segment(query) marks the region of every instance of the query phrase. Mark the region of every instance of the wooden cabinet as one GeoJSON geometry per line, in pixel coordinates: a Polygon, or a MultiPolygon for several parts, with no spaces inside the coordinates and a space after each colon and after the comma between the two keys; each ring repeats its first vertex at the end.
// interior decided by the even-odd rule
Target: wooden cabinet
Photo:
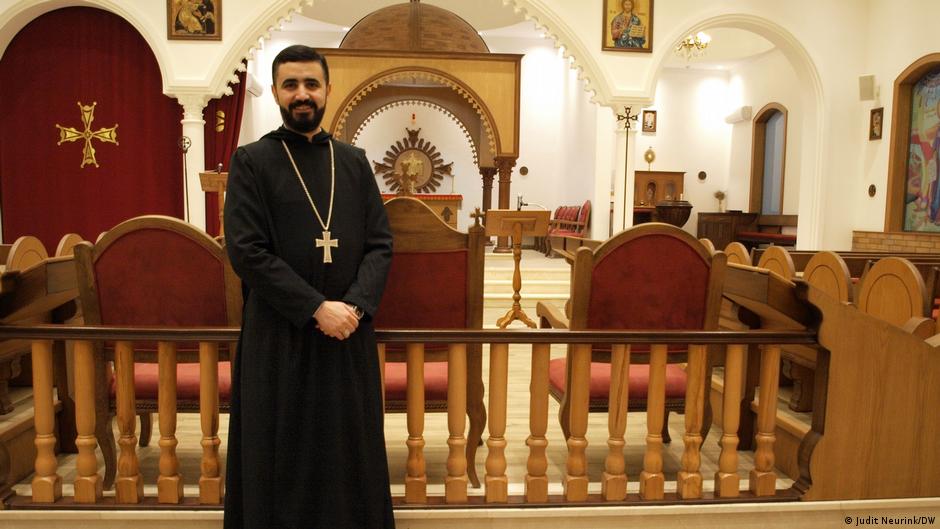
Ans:
{"type": "Polygon", "coordinates": [[[684,184],[684,172],[672,171],[635,171],[634,207],[654,207],[660,202],[666,200],[678,200],[682,199],[684,184]]]}
{"type": "Polygon", "coordinates": [[[746,213],[739,211],[728,211],[730,212],[698,213],[697,237],[711,240],[716,249],[723,250],[731,242],[735,240],[735,235],[742,227],[752,225],[757,219],[757,213],[746,213]]]}

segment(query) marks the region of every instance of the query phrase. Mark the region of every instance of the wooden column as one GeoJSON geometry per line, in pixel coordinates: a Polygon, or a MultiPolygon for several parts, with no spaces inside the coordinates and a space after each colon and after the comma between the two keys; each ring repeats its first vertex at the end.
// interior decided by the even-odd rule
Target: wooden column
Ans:
{"type": "Polygon", "coordinates": [[[780,347],[776,345],[764,345],[761,357],[759,399],[757,423],[756,446],[754,457],[754,467],[749,474],[749,487],[754,496],[766,496],[775,494],[776,476],[774,469],[775,458],[774,453],[777,396],[779,377],[780,355],[780,347]]]}
{"type": "Polygon", "coordinates": [[[117,422],[120,434],[118,441],[120,452],[117,463],[116,496],[116,502],[120,504],[137,504],[143,499],[143,481],[140,474],[136,448],[138,441],[136,434],[136,400],[134,380],[134,352],[131,342],[119,341],[115,345],[115,365],[117,422]]]}
{"type": "Polygon", "coordinates": [[[625,463],[623,451],[625,445],[624,434],[626,429],[629,389],[630,346],[617,344],[612,347],[611,356],[611,375],[608,410],[608,427],[609,431],[608,452],[605,463],[605,470],[602,477],[602,497],[609,501],[622,501],[626,498],[628,477],[625,472],[625,463]]]}
{"type": "Polygon", "coordinates": [[[505,455],[506,440],[505,435],[507,411],[508,373],[508,344],[491,344],[490,348],[489,407],[489,420],[488,424],[489,434],[487,441],[488,453],[485,464],[486,471],[485,480],[485,498],[488,503],[506,503],[508,499],[508,478],[505,473],[507,466],[505,455]]]}
{"type": "Polygon", "coordinates": [[[570,436],[567,441],[568,449],[564,487],[567,501],[576,502],[585,501],[587,497],[588,478],[587,474],[586,449],[587,445],[586,434],[588,422],[591,344],[575,344],[570,346],[569,364],[571,383],[571,387],[569,399],[570,407],[570,436]]]}
{"type": "Polygon", "coordinates": [[[479,169],[482,179],[483,184],[482,189],[483,189],[482,208],[484,212],[492,208],[492,195],[493,181],[497,171],[496,167],[481,167],[479,169]]]}
{"type": "MultiPolygon", "coordinates": [[[[496,166],[499,176],[499,186],[498,209],[510,209],[510,191],[512,170],[516,162],[516,158],[501,156],[495,158],[496,166]]],[[[493,251],[496,253],[508,253],[512,250],[506,236],[497,237],[497,244],[493,251]]]]}
{"type": "Polygon", "coordinates": [[[218,344],[213,342],[201,342],[199,346],[200,362],[200,412],[201,426],[203,437],[201,443],[203,449],[199,487],[200,491],[199,498],[200,504],[207,504],[216,505],[221,504],[224,488],[224,482],[220,476],[220,466],[218,450],[221,442],[218,436],[219,420],[218,354],[218,344]]]}
{"type": "Polygon", "coordinates": [[[467,469],[468,465],[465,452],[467,441],[464,435],[466,424],[467,394],[467,344],[450,344],[448,354],[448,397],[447,406],[449,437],[447,442],[449,449],[447,461],[447,470],[448,474],[445,480],[445,502],[450,503],[466,503],[468,483],[467,469]]]}
{"type": "Polygon", "coordinates": [[[701,433],[704,420],[704,403],[710,389],[710,384],[706,384],[706,347],[702,345],[689,345],[687,369],[687,381],[685,401],[685,425],[686,431],[683,438],[685,446],[681,461],[681,469],[677,477],[677,496],[681,499],[691,499],[702,498],[702,476],[700,472],[702,438],[701,433]]]}
{"type": "Polygon", "coordinates": [[[157,481],[158,491],[158,502],[165,504],[177,504],[181,502],[183,497],[183,481],[179,471],[179,464],[176,452],[178,441],[175,434],[177,423],[177,348],[174,342],[158,342],[158,372],[159,376],[158,397],[158,409],[160,432],[159,448],[160,446],[159,467],[160,474],[157,481]]]}
{"type": "Polygon", "coordinates": [[[546,453],[548,443],[546,436],[548,416],[549,376],[550,344],[532,344],[530,395],[530,436],[525,440],[530,452],[527,461],[527,473],[525,477],[525,491],[526,501],[532,503],[542,503],[548,501],[548,479],[546,475],[548,464],[546,453]]]}
{"type": "Polygon", "coordinates": [[[425,404],[424,385],[424,344],[418,343],[408,343],[406,347],[407,377],[406,387],[407,427],[409,436],[406,442],[408,449],[405,484],[405,503],[427,503],[427,488],[426,465],[423,450],[425,443],[423,436],[425,404]]]}
{"type": "Polygon", "coordinates": [[[662,434],[664,423],[665,401],[665,372],[667,360],[667,346],[662,344],[651,345],[649,371],[649,383],[647,397],[647,423],[646,450],[644,456],[644,468],[640,476],[640,494],[643,499],[650,500],[658,500],[664,498],[663,449],[663,441],[662,434]]]}
{"type": "MultiPolygon", "coordinates": [[[[55,413],[53,395],[52,341],[48,340],[33,341],[31,346],[33,373],[33,389],[36,456],[35,463],[35,475],[31,482],[33,503],[53,503],[62,497],[62,478],[57,472],[57,461],[54,449],[56,444],[55,429],[55,413]]],[[[94,388],[94,378],[79,381],[94,388]]],[[[93,416],[94,412],[93,408],[85,411],[93,416]]]]}
{"type": "Polygon", "coordinates": [[[730,498],[739,496],[738,456],[737,449],[739,441],[738,430],[740,423],[740,404],[744,372],[743,363],[746,347],[742,345],[729,345],[726,350],[724,375],[725,379],[722,407],[722,426],[723,434],[720,441],[721,449],[719,460],[719,468],[715,475],[715,495],[722,498],[730,498]]]}
{"type": "Polygon", "coordinates": [[[76,464],[76,477],[74,485],[74,498],[76,503],[96,503],[101,496],[103,483],[97,472],[97,459],[94,451],[97,446],[95,434],[95,385],[88,382],[95,379],[95,369],[94,348],[91,342],[81,341],[75,343],[75,372],[76,384],[76,399],[78,436],[76,442],[78,453],[76,464]]]}

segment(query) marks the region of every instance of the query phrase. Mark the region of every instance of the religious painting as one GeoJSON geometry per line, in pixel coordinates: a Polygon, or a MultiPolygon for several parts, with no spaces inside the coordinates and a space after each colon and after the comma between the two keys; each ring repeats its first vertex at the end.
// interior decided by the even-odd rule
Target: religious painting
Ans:
{"type": "Polygon", "coordinates": [[[221,40],[222,36],[221,29],[221,0],[167,0],[167,39],[172,40],[221,40]]]}
{"type": "Polygon", "coordinates": [[[883,114],[884,110],[882,106],[878,108],[873,108],[870,113],[869,130],[869,139],[870,141],[882,139],[883,121],[883,114]]]}
{"type": "Polygon", "coordinates": [[[657,126],[657,111],[653,110],[644,110],[642,114],[642,132],[656,132],[657,126]]]}
{"type": "Polygon", "coordinates": [[[610,51],[652,52],[653,26],[653,0],[604,0],[603,7],[602,49],[610,51]]]}
{"type": "Polygon", "coordinates": [[[940,232],[940,68],[936,68],[926,74],[913,86],[910,119],[910,131],[905,190],[904,231],[940,232]]]}

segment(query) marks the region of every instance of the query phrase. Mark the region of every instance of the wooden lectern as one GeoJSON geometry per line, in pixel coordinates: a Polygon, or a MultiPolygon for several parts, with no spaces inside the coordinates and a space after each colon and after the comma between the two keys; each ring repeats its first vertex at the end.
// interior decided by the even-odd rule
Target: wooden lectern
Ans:
{"type": "MultiPolygon", "coordinates": [[[[224,235],[224,222],[223,220],[225,195],[227,184],[228,173],[219,171],[199,172],[202,190],[207,193],[213,192],[218,193],[218,199],[217,204],[218,208],[219,228],[219,236],[224,235]]],[[[221,164],[218,165],[221,169],[221,164]]]]}
{"type": "Polygon", "coordinates": [[[486,211],[485,224],[485,236],[511,237],[514,261],[513,290],[513,307],[501,318],[497,322],[498,328],[506,328],[513,320],[520,320],[528,326],[534,328],[538,326],[523,312],[520,304],[521,274],[520,269],[522,236],[546,236],[551,212],[547,210],[491,210],[486,211]]]}

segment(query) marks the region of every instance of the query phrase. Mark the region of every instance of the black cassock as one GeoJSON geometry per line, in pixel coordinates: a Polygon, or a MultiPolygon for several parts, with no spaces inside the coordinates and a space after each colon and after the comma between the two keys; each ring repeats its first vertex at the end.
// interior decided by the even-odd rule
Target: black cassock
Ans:
{"type": "Polygon", "coordinates": [[[392,239],[384,207],[369,163],[363,150],[335,141],[335,201],[328,229],[340,245],[332,250],[332,264],[323,264],[324,249],[314,246],[323,231],[280,141],[286,142],[325,223],[330,209],[330,136],[322,132],[310,140],[283,127],[236,151],[231,162],[224,213],[225,243],[235,271],[242,279],[245,298],[242,329],[235,363],[226,475],[225,528],[383,528],[394,527],[383,428],[383,409],[376,345],[371,318],[378,306],[390,264],[392,239]],[[341,300],[359,307],[366,313],[354,334],[346,341],[331,339],[315,328],[313,313],[323,300],[341,300]]]}

